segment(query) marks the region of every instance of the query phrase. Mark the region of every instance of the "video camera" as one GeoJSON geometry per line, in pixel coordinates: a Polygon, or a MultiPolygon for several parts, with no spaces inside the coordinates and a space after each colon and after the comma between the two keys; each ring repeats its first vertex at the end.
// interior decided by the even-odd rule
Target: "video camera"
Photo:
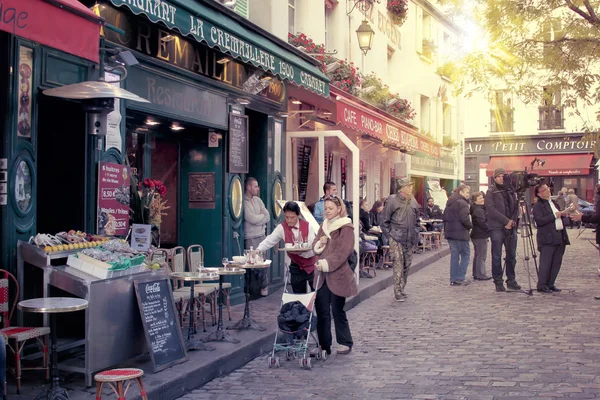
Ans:
{"type": "Polygon", "coordinates": [[[514,171],[509,174],[507,180],[509,185],[515,192],[519,193],[523,193],[529,188],[543,183],[545,178],[540,176],[536,173],[528,172],[526,169],[522,171],[514,171]]]}

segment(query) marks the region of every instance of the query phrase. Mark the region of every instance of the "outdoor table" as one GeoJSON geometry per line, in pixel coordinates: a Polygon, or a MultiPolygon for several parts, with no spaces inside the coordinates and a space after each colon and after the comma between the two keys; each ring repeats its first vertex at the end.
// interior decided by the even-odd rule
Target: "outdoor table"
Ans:
{"type": "Polygon", "coordinates": [[[234,338],[227,332],[223,328],[223,289],[222,287],[225,276],[234,275],[242,275],[246,273],[246,269],[235,267],[228,267],[226,268],[209,268],[209,272],[216,272],[219,276],[219,295],[218,312],[219,314],[218,319],[217,330],[206,337],[203,341],[220,341],[234,343],[239,343],[239,340],[234,338]]]}
{"type": "Polygon", "coordinates": [[[195,314],[194,310],[195,296],[195,282],[214,281],[219,280],[219,275],[216,273],[178,272],[174,272],[169,275],[170,279],[180,280],[186,282],[190,282],[190,294],[189,307],[190,313],[188,330],[188,334],[186,342],[187,348],[189,350],[195,350],[214,351],[213,347],[206,345],[199,340],[193,339],[195,322],[195,314]]]}
{"type": "Polygon", "coordinates": [[[246,270],[245,277],[245,304],[244,315],[242,319],[235,324],[226,329],[234,329],[238,330],[247,329],[252,329],[260,331],[264,331],[266,328],[258,325],[250,316],[250,311],[249,307],[250,301],[250,275],[252,269],[265,269],[270,267],[271,263],[263,262],[262,263],[248,264],[240,265],[246,270]]]}
{"type": "Polygon", "coordinates": [[[56,313],[73,312],[83,310],[88,307],[88,301],[80,298],[60,297],[48,297],[46,298],[37,298],[22,301],[18,303],[18,307],[21,311],[35,313],[50,314],[51,334],[51,360],[52,380],[50,388],[36,396],[36,400],[46,399],[47,400],[69,400],[67,391],[60,387],[59,381],[57,349],[56,313]]]}
{"type": "Polygon", "coordinates": [[[280,251],[290,253],[302,253],[313,250],[311,247],[307,248],[289,247],[285,247],[283,248],[279,248],[278,251],[280,251]]]}

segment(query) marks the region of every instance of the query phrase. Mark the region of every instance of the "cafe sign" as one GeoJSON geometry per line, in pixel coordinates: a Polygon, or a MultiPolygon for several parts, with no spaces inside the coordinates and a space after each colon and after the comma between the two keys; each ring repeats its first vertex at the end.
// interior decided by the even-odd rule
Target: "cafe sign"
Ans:
{"type": "Polygon", "coordinates": [[[414,171],[420,171],[437,173],[450,175],[454,175],[454,158],[449,156],[433,157],[431,155],[418,151],[410,156],[411,164],[411,169],[414,171]]]}
{"type": "Polygon", "coordinates": [[[562,135],[548,136],[520,137],[503,138],[495,140],[465,140],[465,154],[470,155],[496,155],[543,154],[589,153],[597,150],[597,141],[584,139],[584,134],[570,134],[567,136],[562,135]]]}
{"type": "Polygon", "coordinates": [[[440,153],[440,146],[421,137],[408,132],[406,128],[400,125],[382,117],[373,112],[339,101],[337,103],[337,113],[338,123],[362,132],[379,140],[385,143],[389,143],[409,151],[420,151],[434,157],[439,157],[440,153]]]}
{"type": "MultiPolygon", "coordinates": [[[[202,10],[194,15],[184,8],[163,0],[109,0],[116,6],[127,6],[135,15],[143,14],[154,23],[161,22],[170,29],[176,29],[184,35],[194,38],[196,41],[205,43],[211,48],[215,47],[245,62],[250,63],[284,79],[291,81],[302,87],[325,97],[329,97],[329,85],[327,79],[317,68],[298,58],[305,65],[288,61],[282,48],[283,55],[277,54],[254,43],[248,38],[243,38],[231,29],[225,29],[205,18],[205,13],[212,16],[215,20],[224,19],[222,26],[230,22],[235,26],[236,22],[210,9],[202,10]]],[[[206,7],[199,3],[192,4],[197,8],[206,7]]],[[[239,25],[240,30],[245,29],[239,25]]]]}

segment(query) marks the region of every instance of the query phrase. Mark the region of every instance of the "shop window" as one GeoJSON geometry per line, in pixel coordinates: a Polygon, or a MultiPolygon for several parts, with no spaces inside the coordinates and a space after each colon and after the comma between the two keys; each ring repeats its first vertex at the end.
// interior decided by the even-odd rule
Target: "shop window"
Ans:
{"type": "Polygon", "coordinates": [[[288,0],[288,33],[295,34],[296,32],[295,25],[296,27],[296,0],[288,0]]]}
{"type": "Polygon", "coordinates": [[[514,132],[514,112],[512,100],[512,96],[507,90],[498,90],[493,93],[490,100],[492,107],[490,111],[490,132],[514,132]]]}

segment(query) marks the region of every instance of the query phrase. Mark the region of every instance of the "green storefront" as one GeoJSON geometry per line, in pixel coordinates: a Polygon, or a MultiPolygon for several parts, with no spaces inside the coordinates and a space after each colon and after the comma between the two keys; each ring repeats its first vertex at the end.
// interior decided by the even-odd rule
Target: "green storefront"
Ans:
{"type": "MultiPolygon", "coordinates": [[[[98,64],[0,31],[0,46],[8,63],[0,65],[0,88],[6,100],[3,111],[3,138],[0,156],[7,159],[7,205],[0,207],[2,217],[1,266],[15,273],[16,240],[27,240],[36,233],[53,233],[73,229],[96,233],[98,162],[110,162],[128,165],[138,181],[148,178],[163,181],[167,189],[167,209],[160,228],[161,248],[202,244],[206,266],[219,266],[222,258],[243,253],[243,221],[242,198],[246,176],[256,177],[261,187],[261,197],[272,216],[268,232],[279,222],[275,200],[283,197],[285,120],[277,116],[287,108],[286,84],[293,83],[324,96],[329,96],[327,79],[307,57],[213,1],[172,0],[168,1],[112,0],[99,3],[83,0],[83,4],[93,9],[108,25],[101,30],[101,48],[104,59],[104,77],[108,80],[124,78],[120,85],[150,102],[116,101],[105,137],[86,134],[88,121],[80,102],[42,95],[44,89],[100,78],[98,64]],[[18,120],[18,78],[10,72],[18,69],[23,46],[31,50],[32,80],[31,86],[32,126],[30,137],[26,140],[13,134],[18,120]],[[20,180],[25,173],[30,201],[25,208],[15,185],[18,170],[20,180]],[[125,76],[117,52],[130,51],[140,63],[128,66],[125,76]]],[[[271,285],[281,285],[283,277],[283,256],[271,268],[271,285]]],[[[241,301],[241,278],[235,278],[231,301],[241,301]]]]}

